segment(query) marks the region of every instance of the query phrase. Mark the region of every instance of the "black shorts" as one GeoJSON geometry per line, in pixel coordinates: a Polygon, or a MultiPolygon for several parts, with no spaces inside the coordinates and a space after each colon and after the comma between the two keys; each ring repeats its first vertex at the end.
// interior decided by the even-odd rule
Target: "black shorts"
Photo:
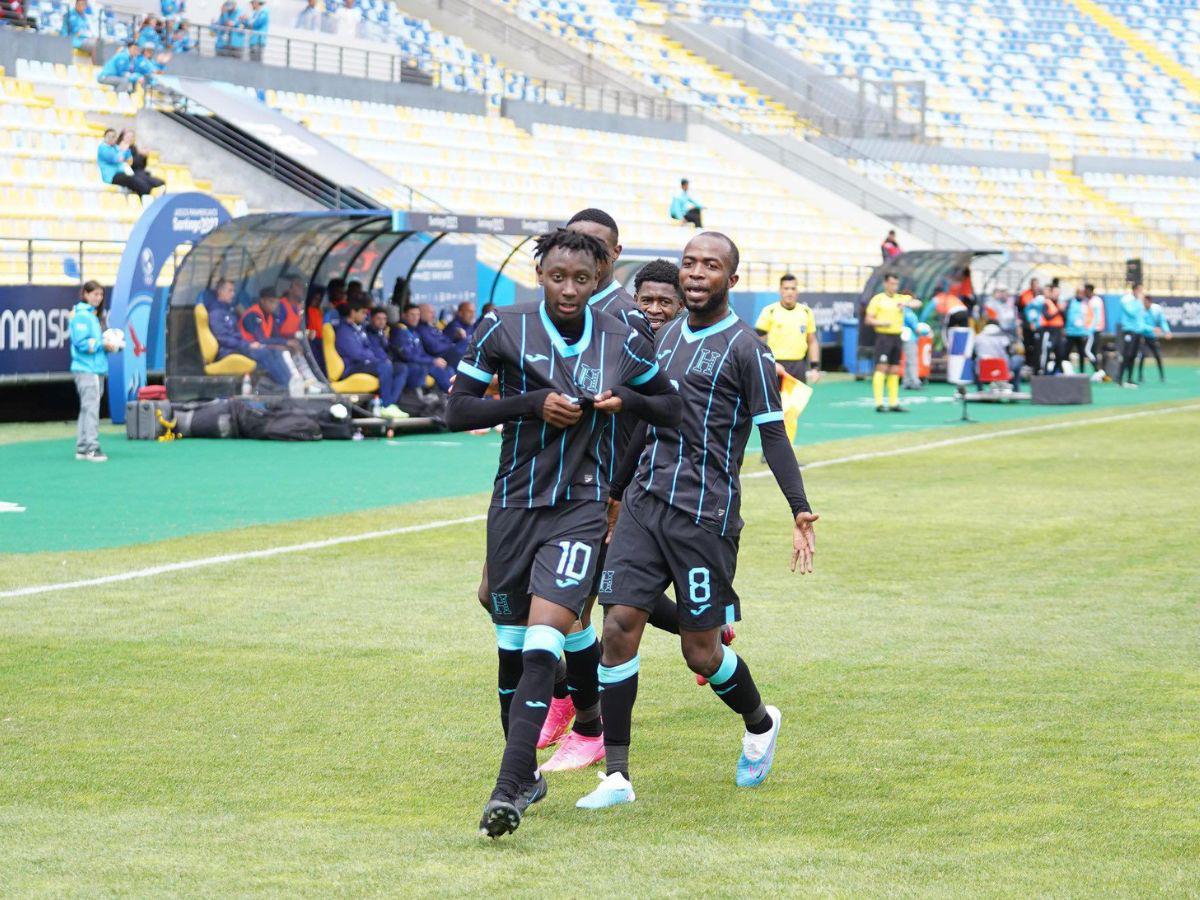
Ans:
{"type": "Polygon", "coordinates": [[[874,351],[875,365],[900,366],[902,361],[903,343],[899,334],[882,334],[877,332],[875,336],[874,351]]]}
{"type": "Polygon", "coordinates": [[[805,358],[800,360],[777,360],[780,366],[792,377],[802,382],[805,382],[808,368],[808,363],[805,358]]]}
{"type": "Polygon", "coordinates": [[[528,617],[531,595],[537,595],[580,615],[590,596],[599,555],[607,529],[606,504],[595,501],[573,501],[550,507],[520,508],[489,508],[487,524],[487,576],[492,617],[495,624],[523,624],[528,617]]]}
{"type": "Polygon", "coordinates": [[[649,612],[668,584],[673,584],[680,609],[680,629],[688,631],[706,631],[740,620],[740,601],[733,587],[738,551],[738,538],[720,535],[697,525],[692,517],[648,493],[635,482],[626,492],[599,583],[599,598],[602,606],[625,605],[649,612]]]}

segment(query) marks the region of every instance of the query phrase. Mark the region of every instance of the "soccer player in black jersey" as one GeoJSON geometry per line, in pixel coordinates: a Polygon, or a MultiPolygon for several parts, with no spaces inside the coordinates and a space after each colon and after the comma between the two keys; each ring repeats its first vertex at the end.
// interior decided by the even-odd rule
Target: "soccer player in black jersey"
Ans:
{"type": "Polygon", "coordinates": [[[657,361],[684,399],[683,417],[679,427],[651,426],[634,481],[626,492],[601,579],[601,602],[606,608],[600,677],[608,772],[597,789],[577,802],[581,808],[599,808],[634,801],[628,762],[632,708],[636,697],[639,665],[638,648],[649,609],[670,582],[680,603],[681,649],[690,669],[706,678],[719,698],[744,720],[746,729],[734,779],[739,786],[759,785],[770,771],[781,721],[779,710],[764,704],[745,661],[720,641],[721,626],[739,619],[739,600],[733,586],[741,525],[739,472],[751,427],[758,426],[766,459],[790,506],[792,521],[791,568],[812,571],[815,521],[784,426],[774,360],[753,329],[730,311],[728,293],[737,281],[738,250],[730,238],[710,231],[692,239],[684,250],[680,275],[688,315],[666,323],[657,335],[657,361]]]}
{"type": "MultiPolygon", "coordinates": [[[[586,305],[597,284],[596,268],[608,251],[591,236],[560,229],[540,238],[535,253],[544,301],[496,309],[482,319],[459,369],[447,408],[447,425],[457,430],[506,424],[487,527],[487,573],[492,616],[496,627],[502,670],[520,671],[515,684],[499,688],[509,699],[506,745],[497,781],[480,823],[480,832],[495,837],[517,829],[524,809],[545,794],[545,781],[535,770],[535,744],[550,702],[556,664],[589,596],[598,553],[606,533],[605,500],[612,468],[610,432],[617,412],[637,416],[662,428],[678,424],[682,403],[654,360],[653,348],[619,320],[586,305]],[[483,398],[494,376],[499,378],[500,399],[483,398]]],[[[595,662],[591,672],[570,673],[583,689],[590,686],[595,704],[595,662]]]]}

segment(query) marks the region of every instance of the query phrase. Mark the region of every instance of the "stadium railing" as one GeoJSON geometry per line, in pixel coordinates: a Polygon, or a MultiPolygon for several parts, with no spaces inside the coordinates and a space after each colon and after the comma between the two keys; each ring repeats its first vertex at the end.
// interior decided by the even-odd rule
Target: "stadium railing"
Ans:
{"type": "MultiPolygon", "coordinates": [[[[468,66],[394,52],[267,33],[260,58],[252,60],[265,65],[379,81],[427,86],[449,91],[487,94],[499,99],[520,100],[591,111],[686,124],[688,120],[688,105],[665,97],[595,84],[590,85],[535,77],[498,67],[485,71],[468,66]]],[[[193,47],[184,54],[250,61],[249,39],[255,33],[246,29],[228,29],[241,34],[245,45],[239,48],[217,48],[219,37],[209,26],[196,24],[188,25],[193,47]]],[[[141,17],[129,16],[129,23],[132,31],[141,17]]]]}

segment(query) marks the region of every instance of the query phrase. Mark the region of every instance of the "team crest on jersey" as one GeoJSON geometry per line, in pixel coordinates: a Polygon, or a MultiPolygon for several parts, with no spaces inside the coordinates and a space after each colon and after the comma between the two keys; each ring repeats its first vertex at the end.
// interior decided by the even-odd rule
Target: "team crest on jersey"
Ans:
{"type": "Polygon", "coordinates": [[[689,371],[703,375],[712,375],[718,362],[720,355],[717,350],[703,349],[698,352],[695,362],[692,365],[689,371]]]}
{"type": "Polygon", "coordinates": [[[508,594],[506,593],[491,592],[491,599],[494,613],[498,615],[511,615],[511,611],[509,603],[508,594]]]}
{"type": "Polygon", "coordinates": [[[600,577],[597,591],[600,593],[612,593],[613,585],[614,570],[603,570],[600,577]]]}
{"type": "Polygon", "coordinates": [[[591,367],[585,365],[581,365],[576,376],[576,383],[583,391],[592,394],[600,393],[600,381],[601,373],[599,369],[591,367]]]}

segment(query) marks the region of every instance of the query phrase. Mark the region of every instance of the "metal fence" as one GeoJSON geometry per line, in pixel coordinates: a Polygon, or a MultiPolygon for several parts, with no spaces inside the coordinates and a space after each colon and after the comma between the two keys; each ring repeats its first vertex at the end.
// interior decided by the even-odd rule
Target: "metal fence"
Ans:
{"type": "MultiPolygon", "coordinates": [[[[126,242],[113,240],[88,240],[0,237],[0,280],[10,283],[49,284],[80,284],[88,280],[96,280],[108,285],[114,281],[126,242]]],[[[164,266],[158,280],[160,286],[170,285],[176,266],[186,254],[187,248],[181,246],[164,266]]]]}

